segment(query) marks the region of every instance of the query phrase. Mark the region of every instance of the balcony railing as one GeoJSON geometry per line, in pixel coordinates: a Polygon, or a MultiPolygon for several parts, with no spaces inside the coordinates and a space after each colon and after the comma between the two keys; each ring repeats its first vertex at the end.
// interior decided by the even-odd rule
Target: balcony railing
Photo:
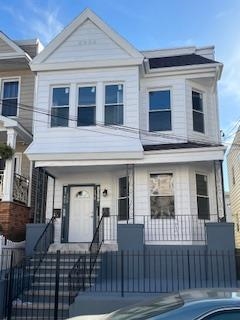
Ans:
{"type": "Polygon", "coordinates": [[[27,204],[28,202],[28,194],[29,184],[29,180],[23,176],[19,175],[20,174],[16,174],[14,175],[13,192],[13,199],[22,203],[27,204]]]}
{"type": "Polygon", "coordinates": [[[104,242],[117,241],[117,225],[121,223],[136,224],[144,224],[144,238],[145,242],[161,242],[163,241],[172,243],[176,241],[205,242],[206,240],[206,235],[205,224],[209,222],[218,222],[217,215],[211,215],[209,220],[199,219],[194,215],[176,215],[175,218],[168,218],[152,219],[151,216],[135,215],[134,220],[132,218],[128,221],[119,221],[116,215],[104,218],[104,242]]]}

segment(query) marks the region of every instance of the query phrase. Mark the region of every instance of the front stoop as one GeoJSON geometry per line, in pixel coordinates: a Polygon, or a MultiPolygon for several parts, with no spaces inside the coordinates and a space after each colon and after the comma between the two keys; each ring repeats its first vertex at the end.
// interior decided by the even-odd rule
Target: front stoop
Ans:
{"type": "MultiPolygon", "coordinates": [[[[54,306],[56,290],[56,255],[53,250],[57,247],[55,246],[51,247],[52,252],[48,252],[41,262],[37,269],[33,266],[39,261],[36,254],[35,258],[31,259],[27,268],[28,280],[30,275],[34,278],[26,290],[13,301],[12,306],[12,320],[29,319],[54,319],[54,306]]],[[[60,253],[59,280],[58,284],[59,288],[58,301],[58,319],[60,320],[67,319],[69,315],[69,273],[78,259],[79,257],[79,251],[74,253],[65,251],[60,253]]],[[[91,286],[94,285],[98,269],[100,266],[100,261],[98,258],[91,276],[91,282],[89,277],[90,258],[86,257],[85,280],[85,290],[91,286]]],[[[82,248],[86,249],[83,245],[82,248]]]]}
{"type": "MultiPolygon", "coordinates": [[[[50,245],[48,252],[51,253],[55,253],[59,250],[62,253],[78,253],[76,252],[82,253],[89,252],[89,248],[91,244],[92,243],[54,243],[50,245]]],[[[118,244],[116,243],[103,243],[101,247],[100,252],[113,251],[118,251],[118,244]]]]}

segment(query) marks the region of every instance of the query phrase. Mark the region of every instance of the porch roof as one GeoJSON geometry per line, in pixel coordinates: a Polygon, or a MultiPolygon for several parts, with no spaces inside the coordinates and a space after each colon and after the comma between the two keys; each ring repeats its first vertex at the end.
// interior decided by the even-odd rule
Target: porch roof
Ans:
{"type": "Polygon", "coordinates": [[[18,124],[17,120],[0,115],[0,132],[2,132],[6,131],[11,128],[14,129],[24,142],[29,143],[32,141],[32,134],[19,123],[18,124]]]}

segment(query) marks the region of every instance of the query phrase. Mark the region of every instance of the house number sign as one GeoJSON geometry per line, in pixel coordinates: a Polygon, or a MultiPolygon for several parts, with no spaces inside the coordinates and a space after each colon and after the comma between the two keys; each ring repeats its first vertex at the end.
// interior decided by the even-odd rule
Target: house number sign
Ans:
{"type": "Polygon", "coordinates": [[[77,43],[81,46],[94,45],[96,44],[96,40],[94,39],[88,39],[84,40],[81,40],[77,43]]]}

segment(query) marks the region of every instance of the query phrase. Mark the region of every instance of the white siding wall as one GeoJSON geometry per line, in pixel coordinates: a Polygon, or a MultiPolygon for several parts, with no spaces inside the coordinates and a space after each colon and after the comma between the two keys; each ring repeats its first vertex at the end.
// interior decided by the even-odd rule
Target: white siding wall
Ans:
{"type": "Polygon", "coordinates": [[[187,134],[190,140],[202,142],[219,143],[219,125],[217,107],[216,94],[211,87],[200,85],[196,82],[187,80],[186,83],[186,103],[187,125],[187,134]],[[193,131],[193,126],[192,103],[192,90],[196,90],[203,93],[203,105],[204,117],[205,133],[200,133],[193,131]]]}
{"type": "Polygon", "coordinates": [[[186,134],[186,115],[185,92],[185,78],[173,78],[168,77],[164,78],[156,77],[152,77],[154,78],[140,79],[140,125],[141,129],[148,131],[149,127],[149,91],[159,89],[170,89],[171,93],[171,105],[172,127],[172,131],[155,132],[157,133],[152,132],[151,135],[146,135],[142,134],[141,137],[143,144],[165,143],[169,143],[182,142],[186,134]],[[164,138],[164,134],[167,134],[168,138],[164,138]],[[154,138],[154,133],[156,135],[154,138]]]}
{"type": "Polygon", "coordinates": [[[145,78],[140,80],[140,128],[148,131],[149,123],[149,99],[148,92],[152,90],[161,89],[170,89],[171,93],[172,131],[160,131],[141,135],[142,144],[169,143],[174,143],[191,141],[201,143],[207,142],[212,143],[219,143],[219,130],[216,93],[211,87],[201,85],[196,82],[188,80],[183,77],[178,77],[161,77],[145,78]],[[203,93],[203,102],[205,126],[205,132],[204,134],[193,131],[192,102],[192,89],[197,90],[203,93]]]}
{"type": "Polygon", "coordinates": [[[130,56],[112,40],[92,22],[89,20],[87,20],[71,34],[71,36],[58,48],[55,51],[50,57],[45,60],[46,63],[77,61],[84,61],[89,60],[89,61],[127,58],[130,56]]]}
{"type": "MultiPolygon", "coordinates": [[[[143,216],[148,216],[150,219],[150,195],[149,190],[150,180],[149,182],[150,173],[173,173],[174,185],[174,191],[175,213],[176,216],[188,216],[192,215],[197,217],[196,183],[195,178],[196,172],[202,173],[208,175],[208,180],[210,203],[210,213],[214,222],[215,221],[216,209],[216,197],[213,170],[211,165],[199,163],[193,166],[185,164],[177,165],[153,165],[149,167],[143,166],[139,166],[135,168],[135,222],[143,223],[143,216]]],[[[103,207],[110,207],[110,215],[117,215],[118,183],[118,178],[125,175],[126,172],[123,169],[119,170],[118,167],[110,169],[112,170],[103,168],[85,172],[76,170],[75,174],[65,174],[61,173],[61,177],[56,180],[55,195],[55,208],[62,209],[62,189],[64,185],[73,184],[99,184],[101,187],[101,202],[100,214],[103,207]],[[102,197],[102,191],[106,188],[108,191],[108,197],[102,197]]],[[[51,212],[51,204],[49,201],[48,204],[47,212],[51,212]]],[[[157,223],[157,220],[152,220],[152,224],[157,223]]],[[[60,219],[57,225],[60,227],[60,219]]]]}
{"type": "Polygon", "coordinates": [[[139,121],[138,108],[139,102],[138,79],[138,67],[119,68],[91,70],[87,71],[47,72],[38,74],[36,102],[36,107],[42,109],[47,113],[51,113],[51,87],[61,85],[70,86],[70,118],[76,121],[69,121],[69,127],[50,128],[50,117],[45,114],[35,113],[34,144],[32,150],[37,153],[52,153],[57,152],[61,153],[68,152],[83,152],[89,151],[104,152],[114,150],[118,151],[125,150],[129,151],[139,149],[138,133],[131,134],[128,132],[111,128],[104,128],[97,126],[86,127],[86,128],[76,126],[78,85],[97,85],[97,110],[96,117],[97,123],[104,123],[104,85],[111,83],[123,83],[124,87],[124,126],[139,128],[139,121]],[[128,139],[132,134],[133,138],[128,139]]]}

